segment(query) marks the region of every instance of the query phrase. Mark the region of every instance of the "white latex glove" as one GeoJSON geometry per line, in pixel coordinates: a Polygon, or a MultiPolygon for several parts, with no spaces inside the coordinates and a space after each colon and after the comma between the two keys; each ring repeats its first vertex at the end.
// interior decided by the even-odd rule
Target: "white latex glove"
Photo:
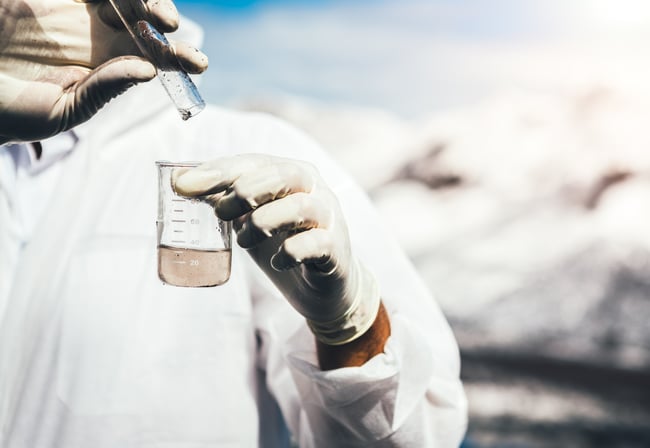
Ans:
{"type": "Polygon", "coordinates": [[[327,187],[314,167],[303,162],[257,154],[248,154],[206,162],[197,168],[177,170],[173,176],[173,186],[179,194],[194,197],[200,196],[214,205],[216,214],[223,220],[233,220],[238,242],[250,255],[299,313],[306,317],[309,325],[318,340],[328,345],[339,345],[352,341],[366,332],[374,322],[380,303],[378,287],[372,275],[352,256],[347,227],[337,200],[332,191],[327,187]]]}
{"type": "MultiPolygon", "coordinates": [[[[0,144],[10,141],[26,141],[42,139],[71,128],[89,119],[106,103],[136,83],[152,79],[155,75],[155,68],[140,56],[140,52],[107,0],[0,0],[0,144]]],[[[150,0],[147,4],[147,19],[163,33],[177,29],[179,17],[172,0],[150,0]]],[[[207,56],[188,45],[178,43],[174,48],[177,59],[189,73],[199,73],[207,69],[207,56]]]]}

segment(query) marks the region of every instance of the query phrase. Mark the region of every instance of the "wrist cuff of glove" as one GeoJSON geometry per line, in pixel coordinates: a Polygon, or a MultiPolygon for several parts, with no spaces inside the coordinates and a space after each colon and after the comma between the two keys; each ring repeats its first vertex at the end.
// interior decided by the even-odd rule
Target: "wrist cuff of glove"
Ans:
{"type": "Polygon", "coordinates": [[[380,295],[377,283],[371,273],[357,262],[358,271],[360,278],[354,300],[351,306],[341,317],[329,322],[317,322],[308,319],[307,323],[317,340],[327,345],[342,345],[351,342],[364,334],[373,324],[377,316],[380,304],[380,295]]]}

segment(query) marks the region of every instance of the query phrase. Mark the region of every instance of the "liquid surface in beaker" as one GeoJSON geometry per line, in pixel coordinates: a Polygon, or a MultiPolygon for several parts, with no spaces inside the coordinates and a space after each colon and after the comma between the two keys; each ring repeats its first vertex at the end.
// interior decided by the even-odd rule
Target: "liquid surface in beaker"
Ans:
{"type": "Polygon", "coordinates": [[[158,270],[160,279],[165,283],[176,286],[203,287],[216,286],[224,283],[230,278],[231,256],[231,249],[205,250],[185,249],[158,245],[158,270]]]}

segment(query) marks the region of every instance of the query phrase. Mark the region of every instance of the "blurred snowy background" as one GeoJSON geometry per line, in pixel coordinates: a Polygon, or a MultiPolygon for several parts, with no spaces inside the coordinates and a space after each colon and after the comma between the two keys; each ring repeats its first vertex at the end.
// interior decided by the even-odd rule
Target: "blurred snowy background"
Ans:
{"type": "Polygon", "coordinates": [[[238,108],[267,111],[291,121],[318,139],[365,187],[446,312],[461,345],[463,374],[470,403],[470,423],[466,447],[650,447],[650,158],[650,3],[643,0],[432,0],[262,1],[176,0],[181,12],[204,26],[211,65],[200,88],[209,101],[238,108]]]}

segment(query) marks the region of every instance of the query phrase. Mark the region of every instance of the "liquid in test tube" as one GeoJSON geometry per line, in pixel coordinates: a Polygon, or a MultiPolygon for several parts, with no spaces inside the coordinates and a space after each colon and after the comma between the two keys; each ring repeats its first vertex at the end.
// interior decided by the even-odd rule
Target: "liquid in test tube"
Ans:
{"type": "Polygon", "coordinates": [[[184,121],[204,110],[205,103],[192,79],[180,66],[170,44],[163,34],[147,21],[142,19],[145,15],[145,6],[141,0],[109,0],[142,53],[156,68],[158,77],[184,121]]]}

